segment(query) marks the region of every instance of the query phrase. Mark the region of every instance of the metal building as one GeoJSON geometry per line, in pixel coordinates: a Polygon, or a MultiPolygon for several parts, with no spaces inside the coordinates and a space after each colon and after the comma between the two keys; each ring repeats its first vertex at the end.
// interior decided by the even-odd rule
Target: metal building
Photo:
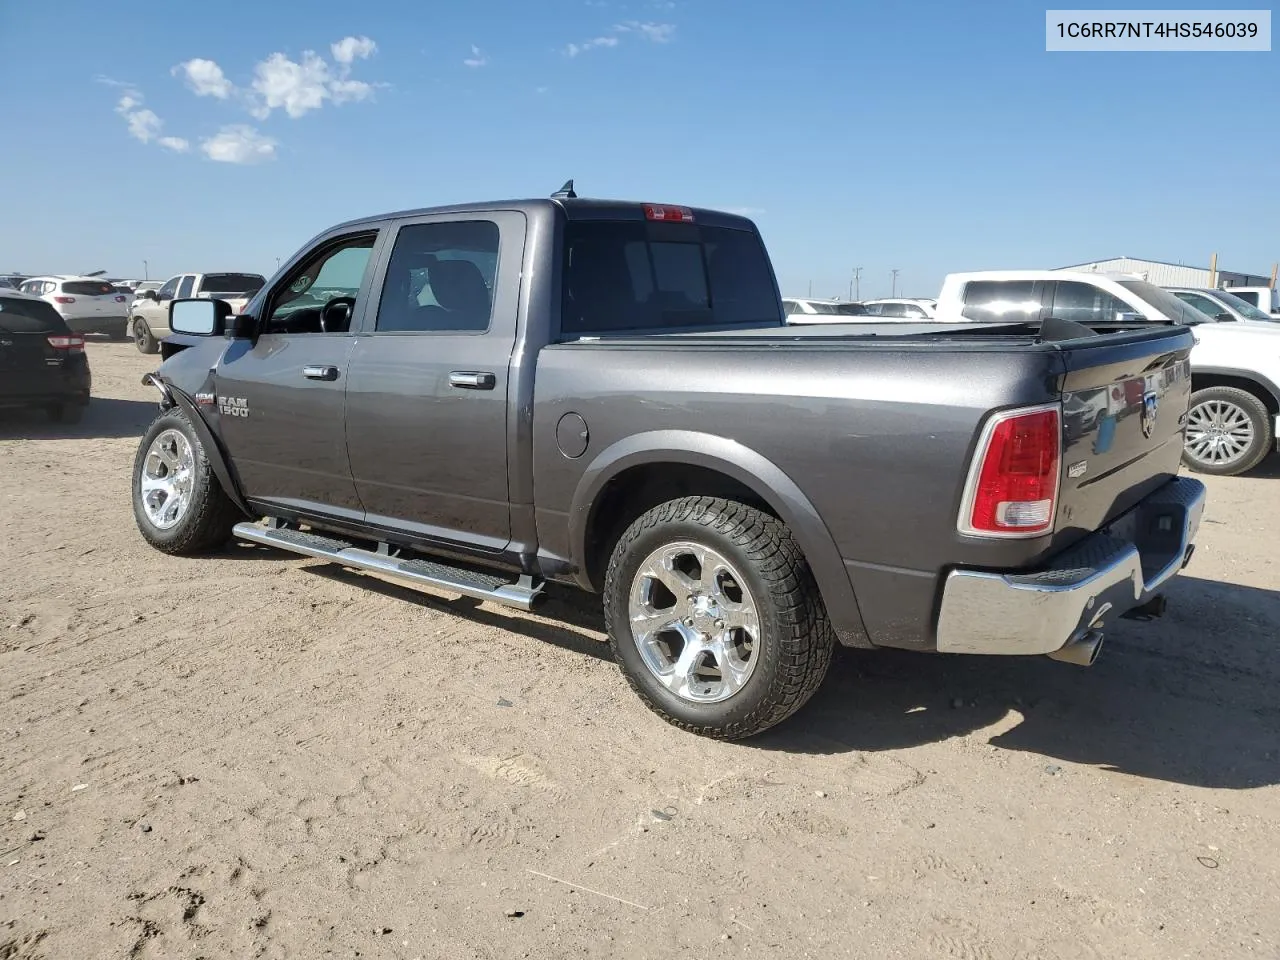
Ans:
{"type": "Polygon", "coordinates": [[[1057,269],[1077,271],[1137,273],[1151,283],[1161,286],[1209,287],[1216,286],[1269,286],[1272,281],[1271,276],[1240,273],[1221,269],[1217,269],[1217,283],[1213,282],[1211,269],[1207,267],[1195,267],[1159,261],[1125,257],[1119,257],[1061,267],[1057,269]]]}

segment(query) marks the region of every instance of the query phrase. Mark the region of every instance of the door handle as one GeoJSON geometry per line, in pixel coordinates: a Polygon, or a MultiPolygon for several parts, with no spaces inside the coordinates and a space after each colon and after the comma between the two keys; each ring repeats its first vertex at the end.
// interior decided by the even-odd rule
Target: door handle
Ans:
{"type": "Polygon", "coordinates": [[[309,379],[325,381],[334,381],[338,379],[338,369],[336,366],[311,365],[303,367],[303,376],[309,379]]]}
{"type": "Polygon", "coordinates": [[[487,372],[465,371],[452,371],[449,376],[449,381],[451,386],[462,389],[487,390],[493,390],[496,384],[496,378],[494,374],[487,372]]]}

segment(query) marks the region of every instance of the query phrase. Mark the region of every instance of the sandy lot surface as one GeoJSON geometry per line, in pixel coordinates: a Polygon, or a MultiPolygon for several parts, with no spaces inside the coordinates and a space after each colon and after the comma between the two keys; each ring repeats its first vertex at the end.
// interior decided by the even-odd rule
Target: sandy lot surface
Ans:
{"type": "Polygon", "coordinates": [[[1095,667],[841,651],[823,690],[803,713],[755,742],[721,745],[668,728],[630,695],[601,642],[601,617],[588,599],[556,599],[538,616],[401,590],[318,562],[241,546],[204,559],[171,559],[149,549],[135,532],[127,489],[136,440],[156,408],[137,378],[156,364],[127,345],[91,344],[95,405],[82,425],[55,429],[36,416],[0,419],[0,958],[399,958],[594,957],[1153,958],[1280,957],[1280,469],[1210,484],[1211,499],[1194,563],[1175,585],[1164,621],[1117,625],[1095,667]]]}

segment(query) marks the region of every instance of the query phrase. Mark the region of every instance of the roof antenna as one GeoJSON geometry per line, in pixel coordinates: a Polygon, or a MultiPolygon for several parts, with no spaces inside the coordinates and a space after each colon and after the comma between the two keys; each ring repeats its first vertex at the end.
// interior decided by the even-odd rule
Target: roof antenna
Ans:
{"type": "Polygon", "coordinates": [[[557,191],[551,195],[553,199],[574,199],[578,196],[574,190],[574,181],[570,179],[557,191]]]}

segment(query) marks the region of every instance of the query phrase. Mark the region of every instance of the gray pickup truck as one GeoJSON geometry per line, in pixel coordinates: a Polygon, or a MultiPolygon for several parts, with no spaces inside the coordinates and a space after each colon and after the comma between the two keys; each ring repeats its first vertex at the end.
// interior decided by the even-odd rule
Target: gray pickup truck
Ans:
{"type": "Polygon", "coordinates": [[[161,411],[140,442],[131,485],[135,517],[145,540],[172,555],[209,551],[236,537],[414,585],[532,610],[555,584],[601,593],[613,653],[631,686],[654,711],[685,730],[726,739],[754,735],[793,714],[820,685],[836,644],[966,654],[1041,655],[1088,665],[1111,618],[1159,614],[1165,585],[1188,561],[1205,500],[1202,483],[1177,476],[1188,402],[1191,331],[1172,325],[1098,332],[1072,322],[787,326],[770,262],[756,226],[740,216],[678,206],[579,199],[569,188],[548,199],[422,209],[344,223],[312,239],[235,317],[220,300],[175,300],[162,365],[145,379],[161,392],[161,411]]]}

